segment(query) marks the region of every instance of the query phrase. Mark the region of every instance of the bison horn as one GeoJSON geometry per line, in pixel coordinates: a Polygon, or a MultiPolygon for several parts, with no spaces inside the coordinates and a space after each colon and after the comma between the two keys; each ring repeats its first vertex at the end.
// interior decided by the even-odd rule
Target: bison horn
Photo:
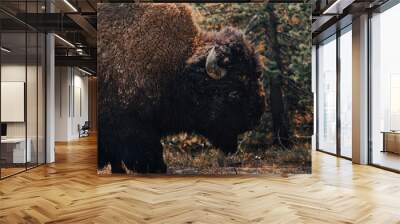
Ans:
{"type": "Polygon", "coordinates": [[[206,62],[206,71],[209,76],[214,79],[218,80],[225,76],[226,74],[226,70],[222,68],[219,67],[217,63],[217,57],[215,49],[215,47],[213,47],[210,51],[207,57],[206,62]]]}

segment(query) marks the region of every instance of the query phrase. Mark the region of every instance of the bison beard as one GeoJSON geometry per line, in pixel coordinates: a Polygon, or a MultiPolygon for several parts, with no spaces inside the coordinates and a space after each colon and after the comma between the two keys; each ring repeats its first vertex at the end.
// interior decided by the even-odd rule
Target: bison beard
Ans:
{"type": "MultiPolygon", "coordinates": [[[[200,134],[208,138],[212,144],[226,153],[234,153],[237,149],[237,136],[242,133],[254,127],[258,122],[264,110],[265,104],[264,91],[260,81],[260,75],[261,67],[259,57],[251,44],[247,41],[242,33],[233,28],[227,28],[217,33],[199,32],[196,36],[195,44],[192,49],[192,55],[175,71],[171,74],[157,74],[145,75],[134,72],[135,68],[126,63],[114,67],[104,62],[99,63],[99,121],[98,144],[98,167],[102,168],[110,163],[114,173],[133,171],[140,173],[165,173],[167,168],[163,159],[163,149],[160,141],[163,136],[184,132],[200,134]],[[120,82],[121,76],[125,82],[120,82]]],[[[99,55],[103,56],[100,49],[99,55]]]]}

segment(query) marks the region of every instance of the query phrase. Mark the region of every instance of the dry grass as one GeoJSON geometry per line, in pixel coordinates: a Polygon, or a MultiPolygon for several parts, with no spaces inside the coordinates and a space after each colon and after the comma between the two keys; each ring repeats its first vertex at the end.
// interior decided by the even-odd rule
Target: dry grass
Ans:
{"type": "Polygon", "coordinates": [[[212,146],[205,138],[196,135],[180,134],[181,135],[169,136],[163,140],[164,152],[164,158],[167,164],[169,174],[217,174],[221,175],[232,174],[278,174],[283,175],[288,174],[307,173],[311,173],[311,147],[309,143],[303,143],[295,145],[289,149],[285,149],[281,147],[271,146],[258,146],[258,150],[250,149],[255,147],[245,146],[241,145],[236,153],[228,155],[224,155],[220,150],[212,146]]]}

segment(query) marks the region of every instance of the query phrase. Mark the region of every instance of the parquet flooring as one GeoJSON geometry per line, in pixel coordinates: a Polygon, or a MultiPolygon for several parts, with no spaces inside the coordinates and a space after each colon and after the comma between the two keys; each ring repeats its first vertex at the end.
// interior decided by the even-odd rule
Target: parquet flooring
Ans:
{"type": "Polygon", "coordinates": [[[159,176],[138,177],[117,175],[100,178],[96,173],[96,139],[91,137],[67,144],[56,144],[56,163],[40,167],[7,179],[0,181],[0,223],[374,223],[400,223],[400,175],[368,166],[352,165],[351,162],[318,152],[313,153],[313,175],[246,177],[181,177],[159,176]]]}
{"type": "Polygon", "coordinates": [[[20,169],[20,167],[16,168],[10,168],[6,167],[8,168],[1,168],[1,173],[2,177],[6,177],[20,172],[25,171],[25,167],[21,167],[20,169]]]}

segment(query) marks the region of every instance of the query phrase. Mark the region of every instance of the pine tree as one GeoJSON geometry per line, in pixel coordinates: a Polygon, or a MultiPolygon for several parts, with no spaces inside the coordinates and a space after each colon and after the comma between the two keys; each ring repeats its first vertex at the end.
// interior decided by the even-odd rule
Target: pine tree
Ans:
{"type": "Polygon", "coordinates": [[[307,3],[285,4],[246,3],[228,4],[204,4],[198,3],[193,5],[196,11],[195,17],[201,28],[209,30],[219,30],[225,26],[234,26],[242,30],[255,45],[262,56],[265,66],[263,74],[263,81],[267,94],[267,109],[257,129],[247,134],[245,139],[249,144],[245,148],[249,148],[254,144],[256,149],[261,145],[275,144],[284,149],[290,148],[302,136],[312,136],[313,100],[311,89],[311,5],[307,3]]]}

